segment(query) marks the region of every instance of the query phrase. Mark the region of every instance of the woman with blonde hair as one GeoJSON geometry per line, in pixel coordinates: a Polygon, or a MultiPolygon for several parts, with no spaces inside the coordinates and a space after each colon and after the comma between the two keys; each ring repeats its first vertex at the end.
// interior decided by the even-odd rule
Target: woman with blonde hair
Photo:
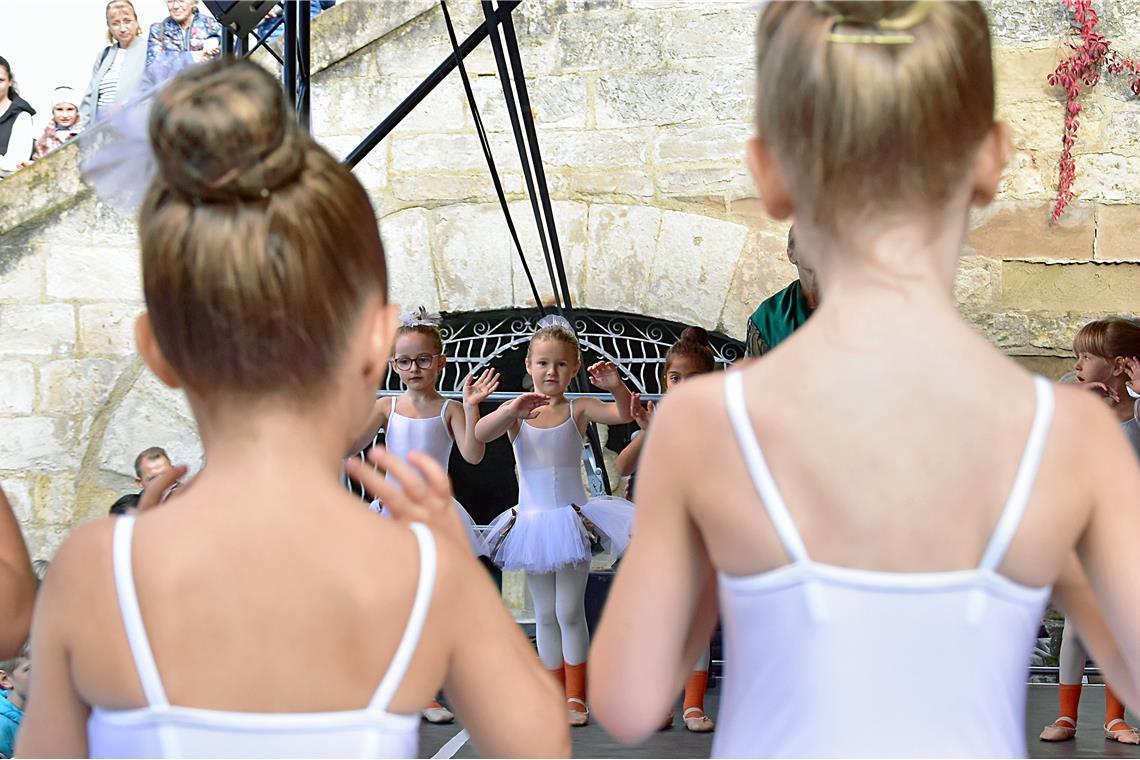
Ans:
{"type": "Polygon", "coordinates": [[[660,406],[642,454],[633,538],[612,589],[590,660],[591,701],[601,725],[625,742],[640,741],[655,731],[715,624],[718,593],[727,671],[713,750],[715,756],[1025,756],[1026,663],[1050,594],[1064,608],[1126,703],[1140,707],[1140,607],[1135,602],[1140,563],[1133,537],[1140,532],[1140,475],[1117,421],[1092,394],[1034,377],[994,347],[961,317],[954,296],[955,274],[971,208],[992,201],[1009,154],[1008,127],[995,121],[992,53],[986,11],[976,2],[769,2],[761,14],[757,36],[756,132],[745,153],[766,212],[779,221],[794,217],[799,251],[818,276],[821,302],[810,320],[764,359],[739,370],[687,381],[660,406]]]}
{"type": "Polygon", "coordinates": [[[82,124],[89,127],[99,114],[117,102],[128,100],[137,91],[145,70],[146,46],[141,40],[142,30],[132,0],[112,0],[107,5],[105,11],[108,38],[111,44],[103,48],[96,57],[87,89],[79,109],[82,124]]]}

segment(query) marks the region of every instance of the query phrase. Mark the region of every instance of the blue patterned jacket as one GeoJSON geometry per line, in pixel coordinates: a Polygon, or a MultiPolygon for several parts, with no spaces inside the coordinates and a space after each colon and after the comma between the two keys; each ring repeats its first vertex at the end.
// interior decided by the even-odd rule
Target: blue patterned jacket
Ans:
{"type": "Polygon", "coordinates": [[[212,37],[221,40],[222,30],[220,25],[211,15],[197,12],[189,28],[184,30],[169,16],[162,21],[151,24],[148,36],[145,67],[150,68],[156,58],[164,54],[197,51],[202,50],[207,39],[212,37]]]}

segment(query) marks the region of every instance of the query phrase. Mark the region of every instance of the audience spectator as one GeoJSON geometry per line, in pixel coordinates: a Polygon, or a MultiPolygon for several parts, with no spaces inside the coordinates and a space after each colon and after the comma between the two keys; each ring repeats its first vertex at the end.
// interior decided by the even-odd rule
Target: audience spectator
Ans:
{"type": "Polygon", "coordinates": [[[3,623],[0,627],[0,658],[14,655],[27,640],[36,588],[32,568],[19,524],[2,489],[0,489],[0,619],[3,623]]]}
{"type": "Polygon", "coordinates": [[[28,161],[32,153],[34,138],[32,119],[36,112],[29,103],[18,95],[11,67],[7,59],[0,57],[0,179],[8,176],[17,170],[24,163],[28,161]]]}
{"type": "Polygon", "coordinates": [[[137,493],[122,495],[114,502],[109,511],[109,515],[113,516],[118,515],[127,515],[134,514],[138,511],[138,507],[141,496],[137,493]]]}
{"type": "Polygon", "coordinates": [[[143,450],[137,456],[134,462],[134,468],[136,475],[136,485],[142,490],[149,483],[164,472],[172,467],[169,456],[163,448],[155,446],[143,450]]]}
{"type": "Polygon", "coordinates": [[[52,120],[45,128],[41,137],[37,140],[32,160],[38,160],[62,146],[81,132],[84,126],[79,115],[78,98],[74,89],[62,85],[53,91],[52,102],[52,120]]]}
{"type": "Polygon", "coordinates": [[[106,21],[110,43],[96,57],[88,87],[80,105],[80,117],[83,124],[90,125],[101,112],[116,102],[130,97],[141,81],[146,61],[146,46],[140,39],[142,32],[134,6],[130,0],[111,0],[106,7],[106,21]]]}
{"type": "Polygon", "coordinates": [[[149,70],[157,58],[165,54],[188,52],[196,62],[212,59],[219,54],[222,29],[219,23],[210,15],[201,13],[196,0],[167,0],[168,17],[150,26],[146,50],[145,65],[149,70]]]}
{"type": "Polygon", "coordinates": [[[814,270],[804,265],[796,256],[796,244],[793,226],[789,231],[787,246],[788,261],[796,267],[799,278],[784,289],[765,300],[750,317],[747,327],[746,352],[749,357],[759,357],[774,348],[804,324],[818,306],[819,290],[814,270]]]}
{"type": "MultiPolygon", "coordinates": [[[[283,37],[285,26],[283,21],[278,22],[284,9],[280,3],[273,7],[267,16],[258,26],[255,31],[257,38],[271,42],[275,42],[283,37]]],[[[334,6],[337,0],[314,0],[310,5],[310,18],[314,19],[322,12],[334,6]]]]}
{"type": "Polygon", "coordinates": [[[20,725],[22,721],[27,698],[30,673],[30,659],[26,649],[14,658],[0,662],[0,757],[7,758],[12,757],[20,725]]]}

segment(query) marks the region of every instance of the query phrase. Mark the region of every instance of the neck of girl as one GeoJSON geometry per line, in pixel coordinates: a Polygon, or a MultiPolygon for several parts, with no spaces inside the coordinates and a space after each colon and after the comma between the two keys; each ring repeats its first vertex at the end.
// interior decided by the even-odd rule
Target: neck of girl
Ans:
{"type": "Polygon", "coordinates": [[[440,401],[443,397],[433,386],[419,389],[407,388],[403,395],[409,399],[414,406],[419,406],[428,405],[440,401]]]}

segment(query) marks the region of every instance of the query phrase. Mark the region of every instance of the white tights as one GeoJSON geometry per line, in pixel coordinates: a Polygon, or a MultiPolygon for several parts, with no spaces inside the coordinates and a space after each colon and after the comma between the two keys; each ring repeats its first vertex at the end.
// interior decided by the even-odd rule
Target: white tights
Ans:
{"type": "Polygon", "coordinates": [[[1068,619],[1066,618],[1062,634],[1062,639],[1059,656],[1059,683],[1069,685],[1081,684],[1087,660],[1087,654],[1085,649],[1068,619]]]}
{"type": "Polygon", "coordinates": [[[556,669],[563,666],[563,662],[576,665],[586,661],[589,647],[589,636],[586,623],[584,599],[590,568],[590,561],[573,565],[567,565],[551,573],[537,574],[527,574],[526,578],[535,609],[537,646],[540,659],[546,669],[556,669]]]}

